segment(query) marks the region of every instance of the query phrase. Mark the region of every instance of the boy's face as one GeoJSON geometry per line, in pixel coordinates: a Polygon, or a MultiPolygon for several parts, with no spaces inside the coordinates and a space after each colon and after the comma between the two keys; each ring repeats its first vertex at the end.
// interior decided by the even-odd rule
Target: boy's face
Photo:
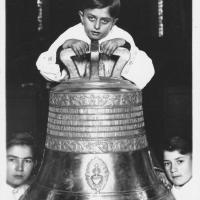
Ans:
{"type": "Polygon", "coordinates": [[[104,7],[106,8],[98,9],[85,9],[84,12],[80,11],[79,12],[79,16],[80,14],[81,21],[85,29],[85,31],[87,35],[90,39],[99,40],[105,37],[110,31],[116,22],[117,20],[110,16],[109,11],[109,7],[104,7]]]}
{"type": "Polygon", "coordinates": [[[14,145],[7,149],[7,183],[13,187],[15,187],[19,186],[27,181],[30,176],[34,166],[33,158],[33,154],[32,150],[29,146],[25,145],[14,145]]]}
{"type": "Polygon", "coordinates": [[[167,176],[172,183],[176,186],[181,186],[188,182],[191,179],[192,175],[192,155],[189,153],[184,155],[179,153],[180,152],[176,150],[176,151],[169,152],[171,151],[164,151],[164,166],[167,176]]]}

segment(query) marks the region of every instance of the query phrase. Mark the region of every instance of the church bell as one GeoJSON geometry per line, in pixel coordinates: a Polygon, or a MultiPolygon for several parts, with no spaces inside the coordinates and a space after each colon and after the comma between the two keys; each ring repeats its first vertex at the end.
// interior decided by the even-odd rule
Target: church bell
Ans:
{"type": "Polygon", "coordinates": [[[35,182],[31,186],[25,196],[24,200],[174,200],[173,196],[164,186],[158,178],[154,170],[148,150],[148,143],[146,138],[142,104],[142,92],[130,82],[121,78],[120,74],[124,66],[128,62],[130,54],[129,51],[123,48],[118,48],[115,52],[113,56],[109,57],[99,52],[98,44],[94,41],[91,45],[91,49],[85,58],[76,57],[71,49],[66,49],[61,52],[60,57],[62,61],[65,65],[70,77],[55,87],[51,89],[49,100],[49,109],[46,140],[44,156],[40,170],[35,182]]]}

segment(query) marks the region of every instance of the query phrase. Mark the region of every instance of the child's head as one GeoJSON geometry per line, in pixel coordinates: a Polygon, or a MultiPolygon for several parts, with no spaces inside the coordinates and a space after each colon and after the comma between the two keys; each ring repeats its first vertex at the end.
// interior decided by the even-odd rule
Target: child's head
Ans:
{"type": "Polygon", "coordinates": [[[119,17],[120,9],[120,0],[81,0],[80,5],[81,3],[80,8],[80,10],[84,11],[86,9],[100,9],[108,7],[108,9],[109,13],[112,18],[117,18],[119,17]]]}
{"type": "Polygon", "coordinates": [[[27,182],[31,176],[31,175],[36,164],[35,151],[36,153],[36,145],[34,139],[29,133],[25,132],[21,133],[18,133],[14,134],[7,138],[7,183],[13,187],[17,187],[27,182]]]}
{"type": "Polygon", "coordinates": [[[182,186],[188,182],[192,177],[192,145],[190,140],[188,139],[184,139],[183,137],[175,136],[169,139],[164,143],[163,150],[164,166],[167,176],[174,186],[182,186]]]}
{"type": "Polygon", "coordinates": [[[110,31],[116,22],[118,18],[120,10],[120,0],[81,0],[81,7],[79,13],[81,20],[82,24],[84,25],[85,31],[89,38],[91,39],[98,40],[104,38],[110,31]]]}

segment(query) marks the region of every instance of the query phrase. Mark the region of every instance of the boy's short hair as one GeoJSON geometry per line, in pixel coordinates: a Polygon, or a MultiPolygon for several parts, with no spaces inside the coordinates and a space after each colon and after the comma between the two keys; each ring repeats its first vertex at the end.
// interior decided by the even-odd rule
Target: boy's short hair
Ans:
{"type": "Polygon", "coordinates": [[[33,155],[33,159],[37,159],[36,158],[37,145],[35,140],[33,136],[28,132],[19,132],[17,133],[13,133],[7,136],[7,141],[6,145],[7,149],[13,146],[18,145],[25,145],[29,146],[32,150],[33,155]]]}
{"type": "Polygon", "coordinates": [[[116,18],[119,16],[120,10],[120,0],[80,0],[80,10],[84,11],[86,9],[94,9],[98,8],[99,9],[107,7],[109,7],[109,12],[111,16],[111,17],[116,18]]]}
{"type": "Polygon", "coordinates": [[[168,151],[172,152],[173,151],[177,151],[181,154],[184,155],[190,153],[192,153],[192,140],[191,142],[190,138],[183,137],[179,136],[173,136],[167,139],[163,142],[163,151],[168,151]]]}

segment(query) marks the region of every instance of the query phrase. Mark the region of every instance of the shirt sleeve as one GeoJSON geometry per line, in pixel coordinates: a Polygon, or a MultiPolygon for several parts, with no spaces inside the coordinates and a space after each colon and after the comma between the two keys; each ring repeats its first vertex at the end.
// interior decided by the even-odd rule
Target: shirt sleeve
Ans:
{"type": "Polygon", "coordinates": [[[140,89],[142,89],[147,85],[154,75],[155,72],[152,60],[151,59],[145,52],[141,50],[136,46],[134,41],[132,37],[128,33],[126,38],[127,42],[129,42],[131,46],[130,53],[131,54],[130,59],[122,71],[121,76],[130,81],[134,83],[140,89]]]}
{"type": "Polygon", "coordinates": [[[84,34],[82,34],[83,30],[81,23],[68,29],[57,38],[51,45],[48,50],[42,53],[41,53],[36,62],[36,66],[42,76],[49,81],[52,81],[59,82],[63,80],[68,78],[68,75],[66,69],[61,69],[59,64],[57,63],[56,62],[57,55],[57,51],[59,48],[67,39],[76,38],[84,40],[86,40],[84,34]]]}
{"type": "Polygon", "coordinates": [[[48,51],[41,53],[36,63],[37,68],[40,72],[40,73],[46,80],[51,81],[59,82],[65,78],[66,78],[67,74],[66,70],[64,68],[61,72],[60,70],[60,66],[58,64],[57,65],[53,59],[52,61],[52,55],[50,55],[48,51]]]}
{"type": "Polygon", "coordinates": [[[135,54],[135,56],[132,56],[129,61],[125,66],[122,72],[121,76],[130,81],[134,83],[139,89],[143,89],[153,77],[155,72],[154,67],[152,61],[144,51],[138,50],[137,51],[135,54]]]}
{"type": "Polygon", "coordinates": [[[112,30],[108,36],[103,39],[105,40],[115,38],[123,38],[126,42],[130,44],[130,58],[128,62],[122,71],[121,76],[130,81],[134,83],[139,89],[143,89],[148,83],[152,78],[154,74],[155,73],[154,68],[152,61],[145,52],[141,50],[136,46],[132,36],[126,31],[116,26],[114,26],[112,30]]]}

